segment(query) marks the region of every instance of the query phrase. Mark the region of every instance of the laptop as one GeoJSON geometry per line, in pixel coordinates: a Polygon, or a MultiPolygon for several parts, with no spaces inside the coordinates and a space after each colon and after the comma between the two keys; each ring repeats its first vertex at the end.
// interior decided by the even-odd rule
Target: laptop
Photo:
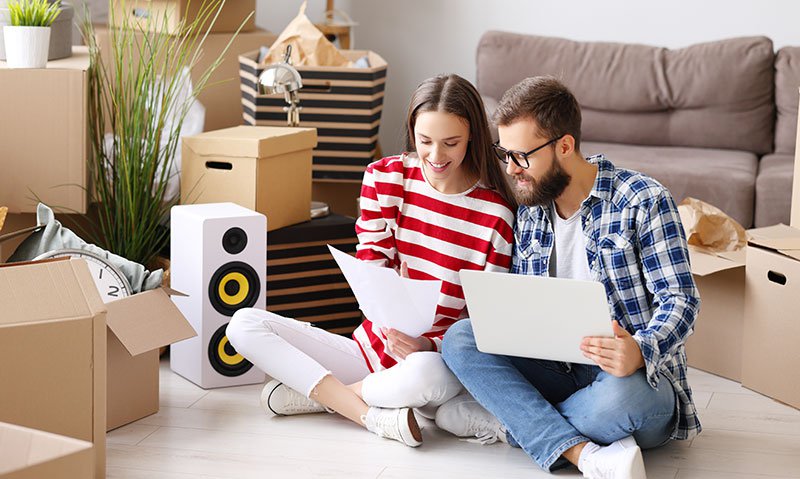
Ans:
{"type": "Polygon", "coordinates": [[[461,270],[460,277],[478,349],[486,353],[587,364],[596,364],[584,356],[580,349],[581,340],[587,336],[600,336],[613,337],[612,323],[604,287],[598,282],[481,271],[461,270]]]}

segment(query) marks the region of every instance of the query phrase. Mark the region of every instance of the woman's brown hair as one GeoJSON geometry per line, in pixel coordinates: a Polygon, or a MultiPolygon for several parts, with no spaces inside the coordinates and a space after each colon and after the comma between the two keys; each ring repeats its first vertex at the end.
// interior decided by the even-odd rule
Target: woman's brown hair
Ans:
{"type": "Polygon", "coordinates": [[[484,105],[478,92],[470,82],[455,74],[441,75],[425,80],[417,87],[410,101],[406,121],[406,151],[412,152],[416,150],[414,138],[414,128],[418,115],[424,112],[439,111],[449,113],[464,119],[468,123],[470,135],[464,160],[460,167],[465,168],[470,177],[479,178],[481,185],[495,191],[515,210],[517,204],[503,171],[493,152],[489,125],[484,105]]]}

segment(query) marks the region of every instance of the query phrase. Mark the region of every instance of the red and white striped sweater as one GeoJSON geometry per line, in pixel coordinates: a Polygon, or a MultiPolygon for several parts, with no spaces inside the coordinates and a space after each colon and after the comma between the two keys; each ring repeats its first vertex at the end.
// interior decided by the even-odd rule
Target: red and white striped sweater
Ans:
{"type": "MultiPolygon", "coordinates": [[[[432,329],[423,335],[432,341],[437,351],[441,349],[441,339],[450,325],[466,316],[466,306],[458,272],[462,269],[508,272],[511,262],[514,214],[499,194],[478,185],[460,194],[443,194],[434,189],[423,176],[422,165],[416,154],[405,154],[376,161],[367,167],[362,186],[360,203],[361,215],[356,224],[356,231],[359,241],[356,258],[399,270],[402,261],[407,263],[410,278],[442,280],[442,288],[432,329]]],[[[378,371],[395,365],[399,359],[388,350],[386,337],[366,318],[353,334],[371,371],[378,371]]]]}

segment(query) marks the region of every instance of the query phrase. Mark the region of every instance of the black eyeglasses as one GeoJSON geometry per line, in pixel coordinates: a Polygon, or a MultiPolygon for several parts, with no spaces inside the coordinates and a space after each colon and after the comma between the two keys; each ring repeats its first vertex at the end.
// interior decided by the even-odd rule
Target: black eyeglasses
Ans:
{"type": "Polygon", "coordinates": [[[544,144],[525,153],[520,151],[508,150],[500,146],[498,141],[493,144],[493,149],[498,159],[505,164],[508,164],[509,158],[520,168],[527,169],[530,165],[528,158],[529,156],[555,142],[561,138],[559,136],[558,138],[554,138],[544,144]]]}

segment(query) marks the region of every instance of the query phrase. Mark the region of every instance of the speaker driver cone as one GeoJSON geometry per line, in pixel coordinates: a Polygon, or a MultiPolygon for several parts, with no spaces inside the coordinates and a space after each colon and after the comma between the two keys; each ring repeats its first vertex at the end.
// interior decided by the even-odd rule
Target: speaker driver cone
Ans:
{"type": "Polygon", "coordinates": [[[219,267],[212,276],[209,286],[209,300],[216,311],[226,316],[231,316],[239,309],[253,306],[257,302],[260,290],[260,280],[254,269],[246,263],[240,262],[231,262],[219,267]]]}
{"type": "Polygon", "coordinates": [[[228,340],[226,333],[227,323],[216,330],[209,343],[208,351],[209,361],[215,371],[224,376],[231,377],[242,375],[251,369],[253,365],[242,356],[238,354],[228,340]]]}
{"type": "Polygon", "coordinates": [[[230,254],[237,254],[242,252],[246,247],[248,238],[246,232],[242,229],[238,227],[229,228],[223,235],[222,242],[223,249],[230,254]]]}

